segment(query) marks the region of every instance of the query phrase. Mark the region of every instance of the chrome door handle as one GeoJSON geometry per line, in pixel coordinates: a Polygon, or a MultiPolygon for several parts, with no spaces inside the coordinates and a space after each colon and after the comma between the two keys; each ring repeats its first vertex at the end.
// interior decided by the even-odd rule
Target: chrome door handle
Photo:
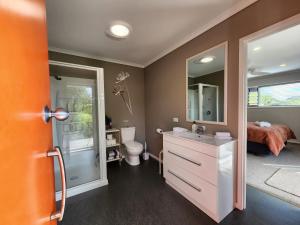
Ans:
{"type": "Polygon", "coordinates": [[[44,111],[44,120],[47,122],[49,122],[52,117],[53,117],[58,120],[60,121],[64,121],[64,120],[68,119],[68,118],[70,114],[69,112],[62,108],[56,108],[55,111],[53,111],[47,106],[45,106],[44,111]]]}
{"type": "Polygon", "coordinates": [[[65,168],[63,159],[60,147],[56,146],[53,150],[48,152],[47,155],[48,157],[52,157],[57,156],[58,158],[60,170],[61,178],[62,190],[61,207],[60,211],[58,211],[54,213],[51,214],[50,219],[51,220],[55,220],[62,221],[64,213],[65,208],[66,196],[66,183],[65,168]]]}

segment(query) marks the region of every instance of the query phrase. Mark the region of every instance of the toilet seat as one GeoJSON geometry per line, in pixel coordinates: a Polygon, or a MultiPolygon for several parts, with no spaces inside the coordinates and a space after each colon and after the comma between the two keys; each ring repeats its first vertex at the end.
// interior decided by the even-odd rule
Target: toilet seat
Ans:
{"type": "Polygon", "coordinates": [[[134,141],[129,141],[125,143],[124,143],[127,149],[132,152],[139,152],[143,149],[143,145],[141,143],[134,141]]]}

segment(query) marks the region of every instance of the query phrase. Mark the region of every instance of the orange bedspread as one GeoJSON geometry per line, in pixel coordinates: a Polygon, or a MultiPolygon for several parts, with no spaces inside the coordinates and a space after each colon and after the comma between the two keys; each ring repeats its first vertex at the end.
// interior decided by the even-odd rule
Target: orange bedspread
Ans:
{"type": "Polygon", "coordinates": [[[296,139],[294,132],[287,126],[285,125],[272,124],[272,126],[270,127],[261,127],[257,126],[254,122],[248,122],[247,133],[248,142],[249,141],[255,142],[257,143],[266,144],[271,151],[272,151],[274,155],[278,156],[280,152],[285,146],[285,142],[289,139],[296,139]]]}

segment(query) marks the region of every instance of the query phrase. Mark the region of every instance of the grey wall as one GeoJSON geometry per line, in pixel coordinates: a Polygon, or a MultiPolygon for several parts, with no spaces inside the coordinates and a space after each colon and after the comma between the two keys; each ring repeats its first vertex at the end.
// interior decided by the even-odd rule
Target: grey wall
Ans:
{"type": "Polygon", "coordinates": [[[112,118],[114,128],[123,126],[130,125],[136,126],[136,139],[142,143],[144,143],[145,137],[145,109],[144,86],[144,69],[120,64],[114,63],[106,62],[99,60],[76,56],[55,52],[50,51],[49,56],[50,60],[53,60],[78,64],[86,65],[91,66],[100,67],[104,69],[105,91],[105,106],[106,114],[112,118]],[[112,93],[112,86],[115,78],[117,74],[122,71],[127,72],[131,75],[129,78],[127,83],[132,97],[132,103],[134,115],[130,114],[119,96],[114,96],[112,93]],[[129,120],[129,123],[122,122],[125,120],[129,120]]]}
{"type": "Polygon", "coordinates": [[[230,131],[234,137],[238,137],[238,101],[239,97],[238,93],[239,71],[239,41],[241,38],[294,15],[300,13],[300,0],[260,0],[253,4],[202,34],[145,68],[145,87],[146,109],[146,138],[150,152],[157,155],[162,148],[162,135],[156,134],[155,129],[159,127],[165,130],[170,130],[174,125],[186,127],[190,129],[192,124],[185,121],[186,115],[186,80],[185,76],[186,64],[186,59],[221,43],[228,40],[228,126],[214,125],[207,125],[208,132],[212,133],[216,131],[230,131]],[[180,123],[175,125],[172,121],[173,116],[179,117],[180,123]]]}
{"type": "Polygon", "coordinates": [[[253,78],[248,79],[248,86],[251,87],[259,86],[272,85],[280,84],[284,83],[295,82],[297,81],[300,82],[300,70],[296,70],[292,71],[285,72],[269,75],[253,78]]]}
{"type": "Polygon", "coordinates": [[[285,124],[289,126],[295,133],[296,136],[299,141],[300,139],[300,107],[278,107],[274,108],[248,108],[248,121],[268,121],[275,124],[285,124]]]}
{"type": "MultiPolygon", "coordinates": [[[[248,121],[268,121],[272,123],[285,124],[289,126],[295,133],[299,141],[300,139],[300,124],[299,120],[300,116],[300,107],[280,107],[254,108],[248,107],[248,121]]],[[[248,80],[248,87],[257,86],[272,85],[291,82],[300,81],[300,70],[295,70],[297,71],[292,71],[259,77],[260,78],[253,78],[248,80]]]]}

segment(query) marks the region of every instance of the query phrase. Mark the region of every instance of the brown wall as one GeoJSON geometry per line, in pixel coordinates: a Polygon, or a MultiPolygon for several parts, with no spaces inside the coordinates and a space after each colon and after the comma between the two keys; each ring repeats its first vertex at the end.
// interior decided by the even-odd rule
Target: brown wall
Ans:
{"type": "Polygon", "coordinates": [[[140,68],[113,63],[101,61],[99,60],[81,57],[49,51],[49,58],[53,60],[72,63],[93,66],[100,67],[104,69],[105,88],[105,100],[106,114],[111,117],[113,122],[113,126],[116,127],[126,126],[128,124],[123,122],[125,120],[129,120],[128,125],[136,126],[136,139],[143,143],[145,139],[145,110],[144,87],[144,70],[140,68]],[[117,74],[122,71],[129,72],[131,76],[130,76],[127,82],[132,99],[132,103],[134,115],[132,116],[128,111],[120,97],[112,95],[112,88],[113,82],[117,74]]]}
{"type": "Polygon", "coordinates": [[[201,35],[170,53],[149,66],[145,70],[145,89],[146,111],[146,139],[150,152],[157,156],[162,147],[162,139],[161,135],[155,133],[155,129],[159,127],[165,130],[170,130],[174,124],[171,117],[180,117],[180,123],[175,125],[183,126],[189,128],[192,124],[185,121],[185,102],[186,94],[185,65],[186,59],[225,41],[228,41],[228,126],[207,125],[208,132],[212,132],[220,130],[229,130],[236,138],[238,133],[238,72],[239,50],[239,39],[247,35],[255,32],[294,15],[300,13],[300,0],[260,0],[243,10],[201,35]]]}

